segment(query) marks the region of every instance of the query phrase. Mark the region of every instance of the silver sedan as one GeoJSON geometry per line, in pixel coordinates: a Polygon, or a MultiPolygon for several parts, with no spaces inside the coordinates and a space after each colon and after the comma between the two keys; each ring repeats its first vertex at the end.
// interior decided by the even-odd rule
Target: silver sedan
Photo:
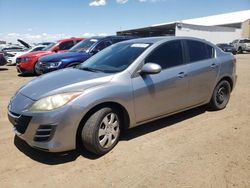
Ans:
{"type": "Polygon", "coordinates": [[[87,60],[78,67],[61,70],[38,77],[20,88],[12,98],[8,107],[8,116],[10,121],[14,126],[15,133],[33,147],[46,151],[57,152],[75,149],[79,142],[88,150],[97,154],[102,155],[108,152],[117,144],[121,130],[134,127],[172,114],[206,104],[215,110],[220,110],[226,107],[232,90],[236,82],[235,65],[236,60],[233,55],[224,52],[214,45],[206,41],[194,38],[184,37],[154,37],[148,38],[136,39],[118,43],[109,47],[87,60]]]}

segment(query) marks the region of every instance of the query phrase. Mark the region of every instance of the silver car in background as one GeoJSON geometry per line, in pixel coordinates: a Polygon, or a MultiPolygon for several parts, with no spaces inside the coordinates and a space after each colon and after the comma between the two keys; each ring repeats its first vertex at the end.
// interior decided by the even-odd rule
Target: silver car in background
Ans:
{"type": "Polygon", "coordinates": [[[214,45],[204,40],[186,37],[153,37],[149,38],[136,39],[118,43],[107,48],[89,59],[77,68],[69,68],[44,75],[31,81],[18,90],[11,100],[8,107],[8,115],[10,122],[14,125],[15,133],[33,147],[46,151],[57,152],[75,149],[79,140],[83,147],[90,151],[100,155],[105,154],[113,148],[118,141],[121,129],[131,128],[147,122],[202,105],[207,104],[214,110],[220,110],[226,107],[236,80],[235,65],[236,61],[233,55],[224,52],[214,45]]]}

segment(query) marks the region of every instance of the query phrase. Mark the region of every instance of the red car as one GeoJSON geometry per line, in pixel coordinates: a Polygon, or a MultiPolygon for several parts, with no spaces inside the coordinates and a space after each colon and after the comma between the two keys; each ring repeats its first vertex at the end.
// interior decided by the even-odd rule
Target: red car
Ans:
{"type": "Polygon", "coordinates": [[[66,51],[72,47],[77,43],[85,39],[83,38],[71,38],[67,39],[63,39],[51,44],[45,48],[41,51],[38,51],[25,54],[17,58],[16,61],[17,65],[16,66],[18,72],[24,74],[36,74],[35,70],[35,66],[39,58],[43,56],[48,55],[53,53],[66,51]]]}

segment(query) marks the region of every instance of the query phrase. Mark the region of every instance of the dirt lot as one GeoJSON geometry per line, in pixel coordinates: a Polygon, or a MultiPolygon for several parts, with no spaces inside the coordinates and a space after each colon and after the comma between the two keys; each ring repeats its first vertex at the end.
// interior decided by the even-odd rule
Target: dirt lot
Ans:
{"type": "Polygon", "coordinates": [[[60,154],[50,154],[32,149],[19,139],[14,137],[11,124],[7,121],[7,104],[10,98],[18,88],[33,77],[18,77],[14,67],[0,67],[0,164],[0,186],[5,188],[10,187],[110,187],[181,187],[185,188],[192,187],[202,188],[211,187],[250,187],[250,54],[237,55],[237,68],[238,78],[237,85],[231,96],[231,100],[226,109],[216,112],[208,112],[204,107],[195,109],[130,130],[123,134],[120,142],[111,152],[104,156],[99,158],[86,152],[80,153],[76,151],[60,154]]]}

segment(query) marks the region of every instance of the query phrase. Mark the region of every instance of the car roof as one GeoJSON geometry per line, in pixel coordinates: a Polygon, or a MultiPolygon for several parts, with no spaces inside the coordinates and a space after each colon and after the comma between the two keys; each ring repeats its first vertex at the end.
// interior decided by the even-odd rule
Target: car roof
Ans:
{"type": "Polygon", "coordinates": [[[205,39],[196,38],[194,37],[178,36],[161,36],[159,37],[153,37],[137,38],[133,39],[124,41],[121,42],[124,43],[148,43],[152,44],[166,42],[166,41],[178,39],[179,40],[193,40],[203,42],[207,44],[209,44],[213,46],[216,46],[210,42],[205,40],[205,39]]]}
{"type": "Polygon", "coordinates": [[[135,37],[127,36],[123,36],[111,35],[109,36],[95,36],[88,38],[91,39],[97,39],[101,40],[110,39],[131,39],[129,38],[133,39],[135,37]]]}
{"type": "Polygon", "coordinates": [[[71,38],[61,39],[56,42],[61,42],[75,40],[83,40],[87,38],[77,38],[73,37],[71,38]]]}

